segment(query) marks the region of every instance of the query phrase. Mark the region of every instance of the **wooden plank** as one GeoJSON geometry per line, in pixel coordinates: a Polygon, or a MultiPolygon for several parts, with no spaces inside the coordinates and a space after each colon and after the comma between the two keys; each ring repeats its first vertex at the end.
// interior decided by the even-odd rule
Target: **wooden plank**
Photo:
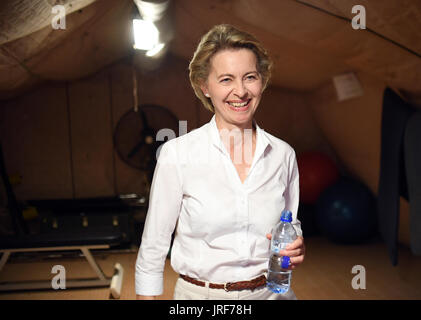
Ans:
{"type": "MultiPolygon", "coordinates": [[[[138,81],[139,103],[147,103],[160,105],[169,109],[180,120],[187,121],[187,132],[197,127],[198,123],[198,119],[195,96],[190,84],[188,74],[188,61],[169,54],[159,69],[153,72],[143,72],[139,69],[138,76],[138,81]]],[[[177,137],[180,132],[176,132],[177,137]]]]}
{"type": "Polygon", "coordinates": [[[111,196],[115,194],[114,181],[112,134],[109,82],[108,74],[105,71],[92,77],[69,84],[69,103],[70,115],[71,137],[72,161],[75,194],[75,198],[97,197],[104,196],[111,196]]]}
{"type": "MultiPolygon", "coordinates": [[[[132,68],[130,63],[124,61],[115,65],[110,69],[111,85],[112,116],[113,122],[113,136],[118,122],[124,114],[133,108],[133,99],[132,68]]],[[[147,196],[148,191],[148,187],[146,179],[146,174],[141,170],[134,168],[123,162],[114,148],[113,155],[115,163],[116,194],[122,194],[135,193],[141,196],[147,196]]]]}
{"type": "Polygon", "coordinates": [[[18,199],[22,200],[40,198],[59,198],[72,196],[70,156],[65,84],[49,84],[40,87],[16,99],[5,102],[2,108],[1,133],[6,166],[9,175],[21,175],[21,184],[15,185],[14,190],[18,199]]]}
{"type": "Polygon", "coordinates": [[[314,120],[311,111],[304,98],[302,93],[270,86],[265,91],[262,96],[262,99],[256,113],[256,119],[260,127],[266,131],[283,140],[290,144],[295,150],[298,155],[301,151],[316,150],[325,150],[327,143],[323,137],[314,120]]]}

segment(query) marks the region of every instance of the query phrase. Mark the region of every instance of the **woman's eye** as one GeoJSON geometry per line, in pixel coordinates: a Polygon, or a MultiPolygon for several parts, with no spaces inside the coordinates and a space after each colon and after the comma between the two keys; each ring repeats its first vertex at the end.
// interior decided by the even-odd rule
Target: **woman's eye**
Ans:
{"type": "Polygon", "coordinates": [[[225,78],[220,81],[222,82],[226,82],[230,81],[230,78],[225,78]]]}
{"type": "Polygon", "coordinates": [[[245,78],[248,80],[254,80],[258,78],[254,75],[250,75],[245,78]]]}

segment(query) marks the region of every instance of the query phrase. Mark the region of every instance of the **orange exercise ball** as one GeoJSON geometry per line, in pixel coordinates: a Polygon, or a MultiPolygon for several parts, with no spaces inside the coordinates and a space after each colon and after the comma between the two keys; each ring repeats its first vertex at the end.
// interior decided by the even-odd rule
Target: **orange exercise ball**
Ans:
{"type": "Polygon", "coordinates": [[[308,204],[315,204],[321,193],[328,187],[337,181],[339,177],[339,171],[334,161],[330,157],[323,153],[315,151],[301,153],[297,158],[297,162],[299,171],[300,193],[300,202],[308,204]]]}

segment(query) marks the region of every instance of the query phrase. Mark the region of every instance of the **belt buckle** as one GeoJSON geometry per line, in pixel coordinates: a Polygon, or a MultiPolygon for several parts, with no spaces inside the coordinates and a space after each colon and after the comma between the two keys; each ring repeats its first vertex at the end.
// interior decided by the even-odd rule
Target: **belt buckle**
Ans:
{"type": "Polygon", "coordinates": [[[224,285],[224,290],[227,292],[231,291],[229,289],[229,287],[233,284],[230,282],[226,283],[224,285]]]}

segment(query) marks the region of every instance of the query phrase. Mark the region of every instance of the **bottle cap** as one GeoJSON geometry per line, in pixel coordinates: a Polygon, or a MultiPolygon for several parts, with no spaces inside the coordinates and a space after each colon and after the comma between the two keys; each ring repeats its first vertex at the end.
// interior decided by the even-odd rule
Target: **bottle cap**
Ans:
{"type": "Polygon", "coordinates": [[[292,220],[292,215],[291,211],[287,210],[284,210],[281,215],[281,221],[286,222],[291,222],[292,220]]]}
{"type": "Polygon", "coordinates": [[[281,264],[281,268],[286,269],[290,266],[290,257],[286,256],[283,256],[282,259],[281,264]]]}

